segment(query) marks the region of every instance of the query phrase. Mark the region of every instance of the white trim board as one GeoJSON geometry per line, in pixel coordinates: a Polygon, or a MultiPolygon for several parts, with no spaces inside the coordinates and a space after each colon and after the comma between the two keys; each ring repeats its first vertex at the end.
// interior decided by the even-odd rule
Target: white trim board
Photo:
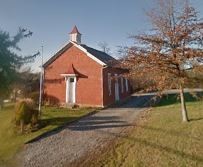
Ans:
{"type": "Polygon", "coordinates": [[[59,74],[62,76],[66,77],[67,76],[71,77],[72,75],[72,77],[77,76],[79,75],[75,74],[59,74]]]}

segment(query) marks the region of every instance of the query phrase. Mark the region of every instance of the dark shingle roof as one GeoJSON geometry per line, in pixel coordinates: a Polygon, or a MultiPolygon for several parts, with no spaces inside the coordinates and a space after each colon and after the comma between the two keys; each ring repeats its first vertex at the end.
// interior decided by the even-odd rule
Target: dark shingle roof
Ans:
{"type": "Polygon", "coordinates": [[[95,49],[87,46],[88,45],[81,44],[80,47],[81,45],[84,49],[88,50],[86,51],[88,52],[94,56],[101,61],[108,65],[109,65],[116,62],[117,60],[106,53],[95,49]]]}

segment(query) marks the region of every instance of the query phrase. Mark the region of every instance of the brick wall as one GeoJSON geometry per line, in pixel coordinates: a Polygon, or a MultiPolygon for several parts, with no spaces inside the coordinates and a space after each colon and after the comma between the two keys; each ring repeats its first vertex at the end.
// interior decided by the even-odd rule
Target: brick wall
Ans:
{"type": "Polygon", "coordinates": [[[103,94],[102,85],[103,87],[102,78],[102,66],[87,56],[85,53],[74,46],[72,46],[68,49],[60,56],[54,61],[45,68],[45,78],[44,89],[45,99],[53,103],[65,103],[65,91],[66,89],[64,77],[60,75],[66,72],[69,66],[73,64],[74,68],[76,69],[79,74],[79,77],[77,78],[76,89],[76,102],[77,104],[86,105],[99,106],[103,106],[103,94]]]}

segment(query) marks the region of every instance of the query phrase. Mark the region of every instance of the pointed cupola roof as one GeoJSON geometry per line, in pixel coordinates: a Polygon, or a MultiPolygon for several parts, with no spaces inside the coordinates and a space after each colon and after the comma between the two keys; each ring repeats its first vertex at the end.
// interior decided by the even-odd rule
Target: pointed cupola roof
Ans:
{"type": "Polygon", "coordinates": [[[72,30],[69,34],[81,34],[78,30],[77,26],[75,25],[72,30]]]}

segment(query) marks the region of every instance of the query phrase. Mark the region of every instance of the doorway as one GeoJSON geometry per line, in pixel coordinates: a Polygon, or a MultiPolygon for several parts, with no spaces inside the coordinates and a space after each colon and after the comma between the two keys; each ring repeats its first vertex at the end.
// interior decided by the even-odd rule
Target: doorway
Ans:
{"type": "Polygon", "coordinates": [[[72,104],[76,102],[75,98],[76,94],[76,77],[68,77],[66,81],[66,103],[72,104]]]}

